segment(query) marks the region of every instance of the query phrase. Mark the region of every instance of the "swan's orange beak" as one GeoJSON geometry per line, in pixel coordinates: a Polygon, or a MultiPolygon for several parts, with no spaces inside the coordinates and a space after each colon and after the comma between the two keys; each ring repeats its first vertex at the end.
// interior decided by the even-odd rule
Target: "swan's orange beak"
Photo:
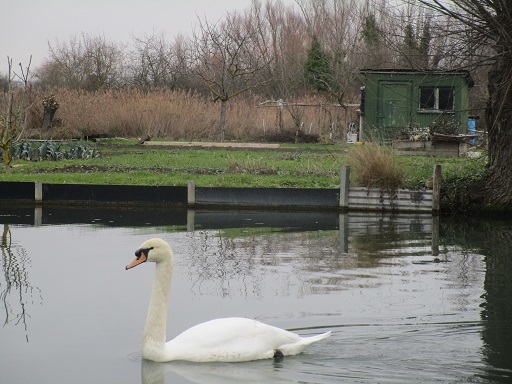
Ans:
{"type": "Polygon", "coordinates": [[[140,252],[140,256],[135,259],[126,266],[126,270],[130,269],[146,261],[147,259],[147,257],[145,253],[144,252],[140,252]]]}

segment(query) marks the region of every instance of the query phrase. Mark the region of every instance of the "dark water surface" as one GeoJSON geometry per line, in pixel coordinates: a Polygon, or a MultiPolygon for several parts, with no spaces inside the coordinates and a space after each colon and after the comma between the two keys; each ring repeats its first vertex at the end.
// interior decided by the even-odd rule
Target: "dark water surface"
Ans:
{"type": "Polygon", "coordinates": [[[306,212],[173,211],[0,208],[1,250],[0,307],[0,383],[334,383],[512,383],[512,222],[441,218],[424,215],[338,214],[306,212]],[[153,275],[153,264],[143,265],[127,272],[124,268],[140,244],[149,237],[162,237],[172,245],[176,260],[168,319],[168,339],[197,323],[218,317],[245,316],[306,335],[333,330],[331,337],[307,349],[305,353],[275,362],[270,360],[235,364],[196,364],[181,362],[161,364],[141,361],[140,346],[153,275]]]}

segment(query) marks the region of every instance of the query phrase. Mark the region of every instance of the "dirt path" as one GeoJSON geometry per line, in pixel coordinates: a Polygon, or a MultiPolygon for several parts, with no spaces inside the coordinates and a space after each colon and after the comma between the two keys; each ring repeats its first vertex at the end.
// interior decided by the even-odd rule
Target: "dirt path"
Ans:
{"type": "Polygon", "coordinates": [[[248,143],[226,142],[175,142],[146,141],[143,145],[152,146],[171,146],[194,147],[209,147],[232,148],[264,148],[266,149],[279,148],[281,144],[265,143],[248,143]]]}

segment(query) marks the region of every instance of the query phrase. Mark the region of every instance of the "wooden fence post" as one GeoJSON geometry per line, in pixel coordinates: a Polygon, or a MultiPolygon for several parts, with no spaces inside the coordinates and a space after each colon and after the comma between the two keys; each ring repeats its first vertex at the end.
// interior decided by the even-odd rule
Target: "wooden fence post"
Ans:
{"type": "Polygon", "coordinates": [[[348,210],[349,206],[349,186],[350,166],[346,165],[343,165],[341,169],[341,178],[340,191],[339,206],[344,210],[348,210]]]}
{"type": "Polygon", "coordinates": [[[434,166],[433,183],[432,211],[437,212],[438,212],[440,208],[440,201],[441,181],[441,177],[442,165],[438,164],[434,166]]]}

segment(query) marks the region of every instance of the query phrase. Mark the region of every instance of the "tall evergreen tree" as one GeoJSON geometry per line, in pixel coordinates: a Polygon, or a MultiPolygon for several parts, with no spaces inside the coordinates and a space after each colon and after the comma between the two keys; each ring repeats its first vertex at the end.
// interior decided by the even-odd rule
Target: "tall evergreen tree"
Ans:
{"type": "Polygon", "coordinates": [[[328,91],[331,89],[333,82],[333,73],[331,65],[331,59],[329,54],[323,50],[316,36],[313,36],[310,50],[308,52],[307,58],[304,65],[304,74],[307,81],[316,91],[328,91]]]}
{"type": "Polygon", "coordinates": [[[376,14],[370,13],[363,17],[360,34],[363,42],[362,46],[363,48],[362,52],[364,56],[363,61],[365,68],[383,68],[387,67],[393,63],[394,54],[390,55],[388,54],[385,41],[382,36],[382,32],[376,14]]]}
{"type": "Polygon", "coordinates": [[[361,34],[366,45],[371,46],[375,45],[379,43],[380,37],[376,19],[374,15],[370,14],[365,16],[364,20],[361,34]]]}
{"type": "Polygon", "coordinates": [[[431,40],[430,25],[430,21],[428,20],[421,25],[422,29],[421,34],[415,31],[414,27],[411,23],[407,23],[404,28],[404,34],[401,52],[403,56],[403,63],[406,67],[426,69],[428,68],[429,62],[428,54],[431,40]]]}

